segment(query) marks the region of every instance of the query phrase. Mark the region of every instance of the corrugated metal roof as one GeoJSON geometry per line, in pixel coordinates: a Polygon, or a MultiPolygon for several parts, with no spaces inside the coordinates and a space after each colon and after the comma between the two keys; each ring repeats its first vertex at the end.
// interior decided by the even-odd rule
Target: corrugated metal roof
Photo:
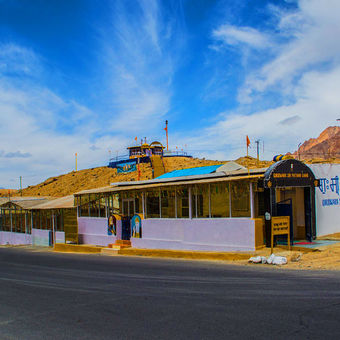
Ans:
{"type": "Polygon", "coordinates": [[[2,200],[0,201],[0,205],[2,205],[6,204],[10,202],[23,209],[31,209],[40,204],[47,201],[51,200],[53,198],[39,197],[12,197],[9,199],[10,198],[6,198],[6,200],[2,200]]]}
{"type": "Polygon", "coordinates": [[[34,207],[34,209],[39,209],[37,210],[46,209],[56,209],[69,208],[73,208],[75,207],[74,202],[74,197],[73,195],[69,195],[64,197],[63,197],[44,202],[34,207]]]}
{"type": "MultiPolygon", "coordinates": [[[[206,177],[202,178],[186,180],[171,181],[163,182],[156,182],[150,181],[147,183],[140,183],[143,182],[148,182],[146,181],[134,182],[130,182],[129,185],[123,186],[119,186],[99,188],[94,189],[76,193],[75,195],[78,195],[90,193],[100,193],[115,192],[133,190],[138,190],[142,189],[155,188],[163,186],[164,187],[184,185],[191,184],[203,184],[223,182],[240,180],[249,179],[257,179],[263,177],[263,173],[259,174],[248,175],[236,176],[228,176],[218,177],[214,176],[209,178],[206,177]]],[[[186,177],[182,177],[182,179],[186,177]]]]}
{"type": "Polygon", "coordinates": [[[216,171],[217,172],[223,172],[227,173],[232,171],[243,170],[247,170],[247,168],[233,161],[230,161],[220,166],[216,171]]]}
{"type": "Polygon", "coordinates": [[[221,167],[221,164],[217,165],[205,166],[199,167],[189,168],[177,170],[171,171],[173,172],[166,173],[156,178],[157,179],[171,178],[187,176],[201,175],[208,174],[215,172],[217,169],[221,167]]]}

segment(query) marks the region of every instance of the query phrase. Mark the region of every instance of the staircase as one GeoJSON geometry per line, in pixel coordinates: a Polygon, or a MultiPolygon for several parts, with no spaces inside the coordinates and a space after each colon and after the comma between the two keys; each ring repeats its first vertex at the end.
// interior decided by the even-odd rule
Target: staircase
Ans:
{"type": "Polygon", "coordinates": [[[152,155],[151,158],[151,163],[153,171],[153,178],[155,178],[162,175],[166,172],[163,160],[163,157],[159,155],[152,155]]]}

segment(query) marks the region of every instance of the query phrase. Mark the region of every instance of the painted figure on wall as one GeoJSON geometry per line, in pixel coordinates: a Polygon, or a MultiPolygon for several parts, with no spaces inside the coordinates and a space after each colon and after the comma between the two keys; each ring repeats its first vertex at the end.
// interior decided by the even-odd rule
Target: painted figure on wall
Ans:
{"type": "Polygon", "coordinates": [[[112,235],[116,236],[116,217],[114,215],[110,215],[112,216],[109,216],[108,221],[108,235],[112,235]]]}
{"type": "Polygon", "coordinates": [[[137,214],[136,216],[135,214],[131,220],[131,233],[132,237],[137,238],[142,238],[142,221],[140,215],[137,214]]]}

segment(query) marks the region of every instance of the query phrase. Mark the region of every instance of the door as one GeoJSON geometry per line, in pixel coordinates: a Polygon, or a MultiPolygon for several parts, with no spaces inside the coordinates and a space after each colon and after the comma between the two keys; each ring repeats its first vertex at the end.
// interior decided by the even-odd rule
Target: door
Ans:
{"type": "Polygon", "coordinates": [[[122,240],[130,240],[131,232],[131,219],[135,213],[135,200],[134,198],[130,198],[128,199],[123,199],[122,202],[122,215],[123,213],[122,220],[122,240]]]}

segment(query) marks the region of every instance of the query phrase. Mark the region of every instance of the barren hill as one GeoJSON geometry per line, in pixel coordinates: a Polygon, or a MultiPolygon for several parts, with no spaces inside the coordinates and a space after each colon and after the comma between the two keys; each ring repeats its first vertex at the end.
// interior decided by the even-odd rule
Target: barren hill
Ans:
{"type": "MultiPolygon", "coordinates": [[[[75,171],[50,178],[40,184],[23,189],[22,194],[25,196],[45,196],[62,197],[83,190],[107,186],[114,182],[133,181],[137,180],[137,171],[126,173],[118,174],[116,169],[105,167],[97,167],[97,168],[75,171]]],[[[168,172],[179,169],[216,164],[223,164],[224,162],[192,158],[174,157],[170,157],[168,158],[164,158],[164,162],[167,173],[168,172]]],[[[141,175],[140,180],[151,179],[152,177],[152,169],[150,164],[140,164],[140,171],[141,175]]]]}
{"type": "Polygon", "coordinates": [[[339,161],[340,155],[340,126],[331,126],[322,131],[321,134],[316,138],[311,138],[303,143],[295,153],[293,154],[295,158],[299,158],[308,162],[308,163],[313,162],[312,163],[320,161],[331,161],[335,162],[339,161]]]}
{"type": "MultiPolygon", "coordinates": [[[[83,190],[107,186],[114,182],[133,181],[137,180],[137,171],[126,173],[118,174],[116,169],[105,167],[98,167],[96,168],[75,171],[65,174],[49,178],[45,181],[34,186],[30,186],[22,190],[22,196],[43,196],[62,197],[83,190]]],[[[174,170],[202,166],[206,166],[218,164],[223,164],[227,161],[219,161],[194,158],[174,157],[165,157],[164,162],[166,173],[174,170]]],[[[271,162],[261,161],[257,164],[256,159],[249,157],[241,157],[235,161],[242,165],[250,168],[270,166],[271,162]]],[[[140,168],[141,176],[139,180],[152,179],[152,169],[150,164],[141,164],[140,168]]]]}

